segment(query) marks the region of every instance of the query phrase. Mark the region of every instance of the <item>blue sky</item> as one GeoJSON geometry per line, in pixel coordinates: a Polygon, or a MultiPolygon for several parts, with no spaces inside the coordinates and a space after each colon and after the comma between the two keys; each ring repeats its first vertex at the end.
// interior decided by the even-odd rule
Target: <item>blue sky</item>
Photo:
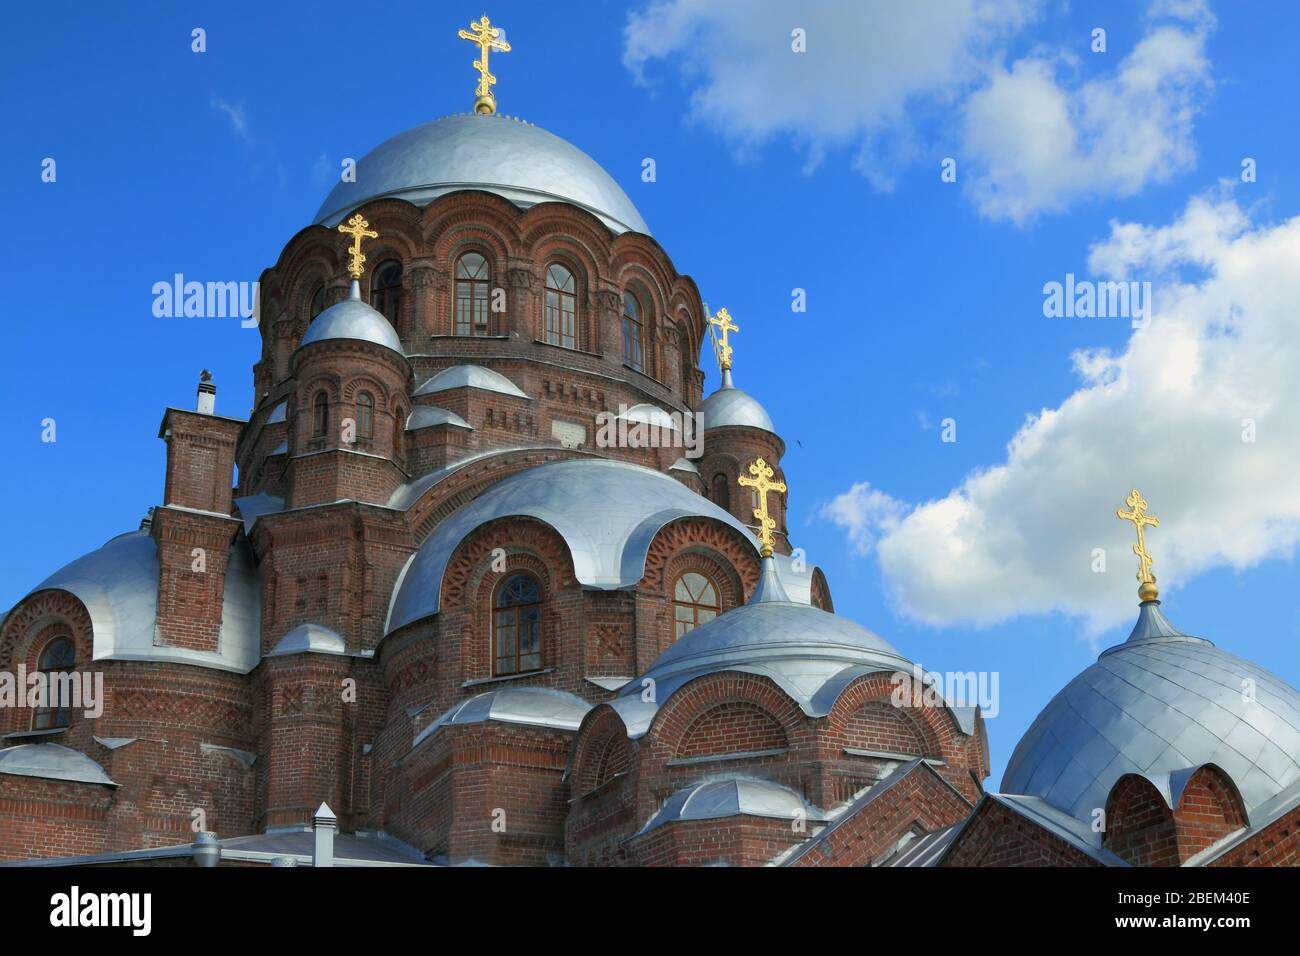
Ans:
{"type": "MultiPolygon", "coordinates": [[[[1137,605],[1128,533],[1112,512],[1137,483],[1166,524],[1149,538],[1170,618],[1300,685],[1294,544],[1300,534],[1300,425],[1290,420],[1300,327],[1289,309],[1300,273],[1300,239],[1290,221],[1300,213],[1300,132],[1292,120],[1300,10],[1290,4],[1075,4],[998,0],[978,9],[958,0],[905,16],[875,4],[855,8],[677,0],[660,4],[582,4],[560,17],[535,3],[497,2],[488,10],[515,48],[492,60],[500,106],[584,148],[622,184],[678,267],[737,319],[735,382],[763,400],[786,440],[793,538],[828,575],[838,611],[875,630],[929,669],[998,672],[1002,712],[989,725],[996,787],[1012,747],[1039,709],[1105,645],[1123,637],[1137,605]],[[1067,275],[1152,281],[1163,307],[1141,332],[1124,319],[1045,319],[1042,287],[1067,275]],[[1091,548],[1107,549],[1108,572],[1091,572],[1091,548]],[[1243,418],[1258,420],[1258,442],[1239,440],[1243,418]],[[957,159],[957,183],[940,181],[943,158],[957,159]],[[791,312],[792,289],[807,289],[807,313],[791,312]],[[1256,182],[1240,182],[1242,158],[1257,161],[1256,182]],[[941,442],[942,419],[956,420],[957,442],[941,442]],[[1106,29],[1106,52],[1090,51],[1093,28],[1106,29]],[[791,51],[791,30],[806,30],[806,53],[791,51]],[[643,158],[656,160],[656,182],[640,180],[643,158]]],[[[155,435],[165,405],[191,406],[198,369],[214,370],[220,413],[246,415],[259,336],[229,319],[155,319],[150,288],[178,272],[199,280],[253,280],[313,217],[344,156],[358,157],[394,133],[472,104],[471,48],[454,36],[479,9],[394,1],[372,7],[322,1],[292,12],[271,4],[27,5],[10,12],[3,38],[5,276],[11,302],[1,384],[7,518],[0,555],[0,605],[8,607],[52,570],[136,524],[162,494],[164,445],[155,435]],[[207,52],[191,52],[192,28],[207,30],[207,52]],[[57,160],[57,182],[40,181],[43,158],[57,160]],[[40,441],[44,418],[57,421],[57,443],[40,441]]]]}

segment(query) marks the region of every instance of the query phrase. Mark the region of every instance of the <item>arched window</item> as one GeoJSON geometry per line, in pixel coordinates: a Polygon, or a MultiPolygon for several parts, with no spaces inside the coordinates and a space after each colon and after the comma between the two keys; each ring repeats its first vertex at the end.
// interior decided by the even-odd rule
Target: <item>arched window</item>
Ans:
{"type": "Polygon", "coordinates": [[[722,473],[716,473],[712,480],[712,496],[714,503],[725,510],[730,510],[730,486],[726,475],[722,473]]]}
{"type": "Polygon", "coordinates": [[[486,259],[480,254],[471,252],[460,256],[456,266],[455,292],[456,296],[455,313],[456,335],[483,336],[490,334],[489,318],[490,272],[486,259]]]}
{"type": "Polygon", "coordinates": [[[323,311],[325,307],[325,287],[323,284],[317,287],[311,298],[309,309],[310,310],[309,321],[313,319],[323,311]]]}
{"type": "Polygon", "coordinates": [[[707,576],[695,571],[690,571],[681,575],[676,582],[674,592],[675,637],[679,639],[694,628],[714,619],[721,613],[719,590],[707,576]]]}
{"type": "Polygon", "coordinates": [[[396,327],[401,296],[402,266],[397,260],[388,260],[377,267],[372,273],[370,303],[373,308],[382,314],[396,327]]]}
{"type": "Polygon", "coordinates": [[[320,437],[326,435],[329,424],[329,400],[326,392],[322,391],[316,394],[313,403],[313,437],[320,437]]]}
{"type": "Polygon", "coordinates": [[[357,394],[356,405],[356,420],[358,437],[368,439],[373,437],[374,421],[374,397],[368,392],[363,391],[357,394]]]}
{"type": "Polygon", "coordinates": [[[642,371],[644,363],[643,356],[643,326],[641,308],[636,298],[629,292],[623,292],[622,344],[623,363],[634,370],[642,371]]]}
{"type": "Polygon", "coordinates": [[[546,278],[546,342],[572,349],[576,347],[576,283],[573,273],[559,263],[548,266],[546,278]]]}
{"type": "Polygon", "coordinates": [[[47,643],[40,653],[37,666],[45,681],[48,689],[47,705],[39,708],[34,712],[32,728],[36,730],[52,729],[69,726],[71,701],[69,695],[71,688],[64,682],[57,679],[58,675],[70,672],[75,664],[75,649],[71,640],[65,637],[56,637],[47,643]]]}
{"type": "Polygon", "coordinates": [[[515,573],[506,578],[497,590],[494,606],[494,661],[493,676],[515,674],[541,669],[540,588],[535,578],[525,573],[515,573]]]}

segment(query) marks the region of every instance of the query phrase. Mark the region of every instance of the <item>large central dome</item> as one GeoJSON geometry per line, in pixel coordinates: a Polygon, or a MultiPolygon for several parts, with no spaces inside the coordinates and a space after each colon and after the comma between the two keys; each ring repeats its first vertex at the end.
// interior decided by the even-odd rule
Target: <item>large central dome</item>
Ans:
{"type": "Polygon", "coordinates": [[[494,193],[522,207],[557,200],[587,209],[616,233],[631,231],[648,234],[648,227],[626,194],[601,166],[569,142],[524,121],[494,114],[461,114],[446,117],[397,134],[358,161],[356,182],[338,182],[316,215],[316,224],[335,226],[347,213],[366,202],[378,198],[399,198],[421,206],[456,190],[475,189],[494,193]]]}

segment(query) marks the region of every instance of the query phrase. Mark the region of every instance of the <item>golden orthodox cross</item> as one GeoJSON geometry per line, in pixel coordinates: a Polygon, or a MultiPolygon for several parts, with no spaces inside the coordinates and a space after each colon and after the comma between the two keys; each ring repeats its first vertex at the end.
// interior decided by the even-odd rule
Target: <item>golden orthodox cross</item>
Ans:
{"type": "Polygon", "coordinates": [[[1137,576],[1142,585],[1155,585],[1155,578],[1151,571],[1152,559],[1145,546],[1145,526],[1158,527],[1160,522],[1157,517],[1147,514],[1148,503],[1135,487],[1126,499],[1129,511],[1118,509],[1116,513],[1119,518],[1133,523],[1137,533],[1137,544],[1133,546],[1133,552],[1140,558],[1140,567],[1137,576]]]}
{"type": "Polygon", "coordinates": [[[352,246],[347,250],[351,258],[349,265],[349,271],[353,278],[359,280],[363,272],[363,268],[366,258],[361,249],[361,241],[363,237],[370,238],[377,238],[378,233],[368,228],[369,224],[359,213],[348,220],[346,227],[343,223],[338,226],[338,231],[352,236],[352,246]]]}
{"type": "Polygon", "coordinates": [[[758,498],[758,507],[753,510],[753,515],[759,522],[759,538],[762,544],[760,552],[762,557],[771,557],[773,553],[772,544],[776,521],[768,514],[767,495],[769,491],[784,492],[788,489],[785,483],[771,481],[774,475],[773,469],[760,457],[747,466],[752,478],[738,477],[738,483],[742,486],[754,488],[758,498]]]}
{"type": "Polygon", "coordinates": [[[495,98],[490,89],[496,82],[496,78],[489,71],[489,51],[494,50],[501,52],[511,52],[511,45],[502,38],[503,30],[492,27],[488,18],[485,14],[479,21],[471,21],[469,31],[462,29],[457,33],[460,38],[476,43],[480,49],[479,59],[473,61],[473,67],[481,74],[476,90],[475,112],[490,114],[495,113],[495,98]]]}
{"type": "Polygon", "coordinates": [[[721,333],[720,339],[714,334],[715,351],[720,371],[725,371],[731,368],[732,347],[728,344],[728,332],[739,331],[739,327],[733,322],[726,308],[724,308],[708,318],[710,325],[716,327],[721,333]]]}

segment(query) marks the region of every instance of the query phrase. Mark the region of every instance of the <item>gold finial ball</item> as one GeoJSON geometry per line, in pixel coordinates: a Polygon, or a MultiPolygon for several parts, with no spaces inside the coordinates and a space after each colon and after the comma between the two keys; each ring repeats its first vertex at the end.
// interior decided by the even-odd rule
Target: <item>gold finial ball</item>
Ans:
{"type": "Polygon", "coordinates": [[[494,96],[489,93],[477,97],[474,104],[474,113],[489,115],[495,114],[496,110],[496,102],[494,96]]]}
{"type": "Polygon", "coordinates": [[[1139,597],[1142,602],[1154,601],[1158,599],[1158,590],[1154,581],[1142,583],[1139,589],[1139,597]]]}

